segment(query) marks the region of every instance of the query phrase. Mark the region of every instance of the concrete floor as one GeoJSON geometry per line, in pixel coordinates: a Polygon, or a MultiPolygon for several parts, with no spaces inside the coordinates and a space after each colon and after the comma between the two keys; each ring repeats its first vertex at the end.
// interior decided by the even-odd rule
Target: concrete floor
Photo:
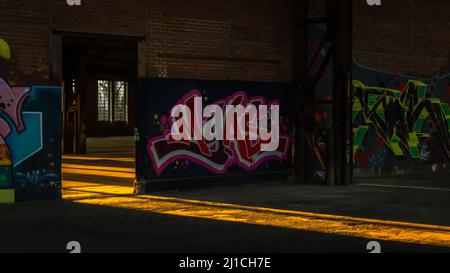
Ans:
{"type": "Polygon", "coordinates": [[[66,244],[70,241],[80,241],[83,252],[367,252],[365,244],[375,239],[381,242],[383,252],[450,252],[450,179],[443,174],[430,177],[405,177],[365,180],[354,186],[334,188],[275,182],[232,187],[222,187],[138,196],[133,194],[133,143],[131,138],[114,138],[89,141],[90,153],[85,156],[65,156],[63,170],[63,201],[27,203],[0,206],[0,252],[66,252],[66,244]]]}

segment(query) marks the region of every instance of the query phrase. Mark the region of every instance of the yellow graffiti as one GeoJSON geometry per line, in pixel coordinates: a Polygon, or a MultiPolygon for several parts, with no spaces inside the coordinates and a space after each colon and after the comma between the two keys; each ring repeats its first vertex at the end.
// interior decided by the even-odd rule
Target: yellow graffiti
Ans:
{"type": "Polygon", "coordinates": [[[7,42],[4,40],[0,38],[0,56],[5,59],[9,60],[11,57],[11,51],[9,46],[7,42]]]}
{"type": "Polygon", "coordinates": [[[357,151],[361,146],[370,128],[379,136],[396,157],[404,157],[406,151],[412,158],[416,159],[420,158],[420,144],[422,139],[428,139],[433,137],[429,129],[424,128],[425,122],[430,121],[434,130],[438,135],[440,141],[448,156],[450,156],[450,144],[449,140],[450,124],[450,109],[448,104],[444,103],[438,98],[432,98],[428,92],[428,85],[418,80],[409,80],[402,91],[388,88],[365,86],[362,82],[353,80],[354,91],[352,120],[354,125],[354,157],[357,151]]]}

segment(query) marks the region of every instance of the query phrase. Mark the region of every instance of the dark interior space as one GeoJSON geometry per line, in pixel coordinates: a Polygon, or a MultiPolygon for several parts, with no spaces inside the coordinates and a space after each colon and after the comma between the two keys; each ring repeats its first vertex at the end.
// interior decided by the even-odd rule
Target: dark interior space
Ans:
{"type": "Polygon", "coordinates": [[[137,84],[137,41],[133,39],[98,36],[63,34],[63,74],[64,104],[64,154],[85,154],[87,150],[87,138],[127,136],[132,136],[134,132],[135,120],[135,91],[137,84]]]}

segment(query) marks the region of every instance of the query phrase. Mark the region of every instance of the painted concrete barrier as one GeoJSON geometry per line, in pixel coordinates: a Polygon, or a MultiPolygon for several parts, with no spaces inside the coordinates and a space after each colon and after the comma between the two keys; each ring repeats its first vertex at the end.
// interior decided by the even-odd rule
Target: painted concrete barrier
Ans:
{"type": "Polygon", "coordinates": [[[18,201],[23,201],[49,199],[59,199],[61,194],[61,87],[32,86],[28,87],[19,87],[11,86],[0,77],[0,203],[12,203],[18,201]]]}
{"type": "MultiPolygon", "coordinates": [[[[138,122],[136,136],[136,161],[137,181],[150,184],[161,181],[168,185],[177,180],[196,180],[197,184],[201,178],[225,178],[229,181],[243,180],[247,179],[246,174],[288,173],[291,165],[291,147],[292,125],[287,113],[287,101],[289,85],[278,83],[237,82],[229,81],[207,81],[164,79],[142,79],[138,97],[138,122]],[[171,113],[172,107],[181,104],[193,107],[194,97],[201,97],[204,105],[218,105],[223,109],[228,105],[270,105],[275,104],[280,106],[280,136],[278,148],[273,151],[261,151],[261,141],[241,140],[208,140],[174,141],[170,136],[172,122],[171,113]]],[[[220,183],[213,179],[208,179],[209,183],[220,183]]]]}

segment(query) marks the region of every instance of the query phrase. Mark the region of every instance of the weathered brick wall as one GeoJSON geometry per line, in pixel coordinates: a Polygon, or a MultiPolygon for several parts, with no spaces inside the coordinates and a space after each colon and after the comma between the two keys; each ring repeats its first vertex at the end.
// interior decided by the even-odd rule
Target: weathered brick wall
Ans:
{"type": "Polygon", "coordinates": [[[141,0],[128,0],[124,1],[110,0],[81,0],[81,6],[68,6],[65,0],[53,0],[53,28],[56,30],[80,32],[100,33],[105,34],[114,34],[136,36],[143,36],[145,32],[145,1],[141,0]]]}
{"type": "Polygon", "coordinates": [[[177,0],[162,1],[150,0],[149,5],[149,19],[147,23],[148,36],[147,41],[147,74],[152,77],[163,76],[163,77],[221,79],[225,78],[227,68],[226,59],[227,49],[226,45],[227,33],[227,11],[225,1],[220,0],[206,1],[184,1],[180,4],[177,0]]]}
{"type": "MultiPolygon", "coordinates": [[[[51,30],[58,31],[83,32],[146,37],[146,60],[147,76],[153,77],[166,76],[173,78],[218,79],[269,81],[288,81],[290,77],[289,53],[290,47],[290,17],[289,0],[278,1],[274,0],[259,1],[255,0],[242,1],[234,0],[202,0],[188,1],[170,0],[126,1],[104,0],[82,0],[82,7],[69,7],[65,1],[27,0],[0,0],[1,36],[10,43],[19,70],[27,74],[33,74],[39,69],[43,79],[48,79],[50,67],[51,30]]],[[[8,75],[3,77],[12,78],[8,75]]]]}
{"type": "Polygon", "coordinates": [[[267,1],[250,0],[244,1],[233,0],[187,1],[168,0],[162,1],[150,0],[148,8],[149,12],[148,31],[148,75],[153,76],[165,76],[177,78],[219,79],[269,81],[288,81],[290,77],[289,57],[290,33],[289,1],[267,1]]]}
{"type": "MultiPolygon", "coordinates": [[[[82,7],[69,7],[64,0],[0,0],[0,37],[8,41],[14,54],[12,68],[5,73],[4,64],[1,70],[4,77],[19,84],[26,80],[19,73],[27,74],[34,81],[44,82],[50,78],[52,57],[51,34],[53,30],[60,31],[84,32],[144,37],[146,46],[145,56],[147,75],[152,77],[165,76],[173,78],[218,79],[269,81],[290,81],[291,19],[290,0],[194,0],[190,1],[168,0],[133,0],[127,1],[105,0],[82,0],[82,7]]],[[[382,7],[369,7],[364,0],[354,0],[354,56],[361,64],[380,69],[413,75],[426,76],[433,74],[448,63],[450,38],[450,0],[433,0],[431,5],[427,0],[410,0],[382,1],[382,7]]],[[[322,7],[319,1],[312,1],[316,10],[322,7]]]]}
{"type": "Polygon", "coordinates": [[[435,0],[431,1],[421,0],[408,0],[382,1],[382,5],[378,7],[371,7],[367,5],[365,0],[356,0],[354,4],[354,12],[353,45],[354,55],[361,64],[375,68],[395,72],[399,72],[409,75],[427,77],[438,74],[439,70],[448,63],[450,55],[450,1],[444,0],[435,0]]]}
{"type": "Polygon", "coordinates": [[[50,32],[49,27],[49,3],[45,0],[18,0],[14,1],[8,0],[2,0],[0,3],[0,37],[8,42],[12,50],[12,59],[8,62],[0,58],[0,68],[1,76],[7,79],[13,84],[26,84],[30,80],[36,82],[44,82],[48,81],[50,32]],[[25,75],[27,75],[28,80],[25,80],[25,75]]]}

